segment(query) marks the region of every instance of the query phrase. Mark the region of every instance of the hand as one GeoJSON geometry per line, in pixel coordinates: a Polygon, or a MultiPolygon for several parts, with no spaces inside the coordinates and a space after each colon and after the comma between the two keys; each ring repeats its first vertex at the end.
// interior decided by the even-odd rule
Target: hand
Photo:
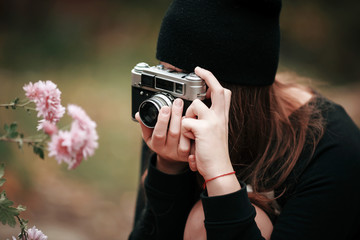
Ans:
{"type": "Polygon", "coordinates": [[[181,123],[183,108],[183,100],[178,98],[174,102],[171,109],[167,106],[162,107],[159,113],[156,125],[153,129],[146,127],[141,121],[138,113],[136,113],[135,117],[140,124],[142,132],[142,137],[150,149],[157,153],[158,157],[157,162],[157,168],[165,173],[174,174],[181,172],[186,167],[190,150],[190,140],[181,134],[181,123]],[[169,120],[170,120],[170,126],[169,125],[169,120]]]}
{"type": "MultiPolygon", "coordinates": [[[[186,112],[185,118],[182,122],[182,128],[183,134],[187,137],[195,140],[195,154],[189,156],[189,165],[192,170],[196,170],[207,180],[226,173],[232,172],[233,168],[230,159],[228,149],[228,120],[231,97],[230,90],[223,88],[212,73],[204,69],[197,67],[194,72],[204,80],[209,88],[207,94],[211,99],[212,104],[210,108],[206,106],[203,102],[197,99],[190,105],[186,112]]],[[[240,186],[236,179],[235,175],[218,178],[208,183],[210,184],[218,183],[229,180],[233,186],[229,192],[238,190],[240,186]]],[[[209,192],[209,184],[208,186],[208,194],[209,192]]]]}

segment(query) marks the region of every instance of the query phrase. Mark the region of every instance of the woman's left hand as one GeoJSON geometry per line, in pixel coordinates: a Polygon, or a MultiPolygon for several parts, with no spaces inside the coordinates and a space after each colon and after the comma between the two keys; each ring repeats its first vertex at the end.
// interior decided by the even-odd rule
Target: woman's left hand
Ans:
{"type": "MultiPolygon", "coordinates": [[[[207,107],[203,102],[197,99],[190,105],[182,122],[182,132],[187,137],[195,140],[195,154],[189,156],[189,165],[192,170],[196,170],[203,176],[205,180],[211,179],[220,175],[234,171],[230,159],[228,149],[228,123],[231,94],[230,90],[223,88],[211,72],[201,68],[195,68],[195,73],[204,80],[209,88],[206,96],[211,96],[211,108],[207,107]]],[[[236,188],[240,188],[236,179],[237,185],[236,188]]],[[[232,178],[237,178],[233,174],[232,178]]]]}

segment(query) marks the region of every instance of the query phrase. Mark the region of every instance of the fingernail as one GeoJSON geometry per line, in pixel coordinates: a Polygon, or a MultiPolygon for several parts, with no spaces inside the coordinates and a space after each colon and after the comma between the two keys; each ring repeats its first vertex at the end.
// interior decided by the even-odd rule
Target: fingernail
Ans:
{"type": "Polygon", "coordinates": [[[162,113],[167,115],[168,113],[169,115],[170,111],[169,107],[162,107],[161,110],[162,113]]]}
{"type": "Polygon", "coordinates": [[[182,107],[183,103],[183,101],[181,99],[177,98],[176,100],[175,98],[174,105],[178,107],[182,107]]]}

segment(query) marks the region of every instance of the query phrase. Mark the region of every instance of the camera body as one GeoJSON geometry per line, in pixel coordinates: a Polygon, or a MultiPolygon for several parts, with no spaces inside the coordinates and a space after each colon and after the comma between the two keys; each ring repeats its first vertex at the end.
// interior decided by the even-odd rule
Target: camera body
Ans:
{"type": "Polygon", "coordinates": [[[163,65],[151,66],[151,67],[147,64],[142,62],[137,64],[132,70],[132,81],[131,85],[132,91],[132,119],[135,120],[135,113],[139,111],[142,122],[148,127],[154,127],[156,123],[158,113],[162,106],[171,106],[174,99],[179,98],[183,99],[184,103],[183,115],[193,100],[197,99],[204,100],[206,95],[206,85],[204,81],[194,73],[189,73],[177,72],[163,67],[163,65]]]}

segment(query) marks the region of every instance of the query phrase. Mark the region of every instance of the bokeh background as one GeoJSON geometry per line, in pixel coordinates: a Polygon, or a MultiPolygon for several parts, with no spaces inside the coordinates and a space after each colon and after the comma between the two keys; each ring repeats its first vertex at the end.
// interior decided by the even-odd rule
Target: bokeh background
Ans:
{"type": "MultiPolygon", "coordinates": [[[[8,103],[16,97],[24,97],[22,86],[30,81],[51,80],[56,83],[62,92],[62,104],[66,106],[70,103],[80,105],[98,125],[99,147],[95,155],[70,172],[64,164],[59,166],[53,158],[40,159],[32,153],[32,149],[25,146],[21,152],[14,143],[0,142],[0,162],[6,162],[6,183],[3,187],[14,202],[29,207],[21,216],[30,221],[29,226],[37,225],[51,240],[126,239],[131,230],[139,175],[139,164],[141,137],[140,130],[130,117],[130,69],[141,60],[156,65],[155,52],[157,35],[164,12],[169,4],[169,0],[127,0],[48,0],[0,0],[0,103],[8,103]]],[[[282,38],[281,55],[279,71],[298,74],[325,96],[343,105],[356,123],[360,126],[360,24],[358,15],[360,8],[360,1],[306,0],[283,1],[283,9],[281,17],[282,38]]],[[[21,109],[15,111],[0,108],[0,135],[4,133],[2,129],[4,123],[18,122],[20,131],[27,136],[36,134],[36,117],[34,113],[28,114],[21,109]]],[[[0,225],[0,239],[5,239],[18,234],[19,229],[0,225]]],[[[59,123],[65,126],[70,120],[66,115],[59,123]]]]}

